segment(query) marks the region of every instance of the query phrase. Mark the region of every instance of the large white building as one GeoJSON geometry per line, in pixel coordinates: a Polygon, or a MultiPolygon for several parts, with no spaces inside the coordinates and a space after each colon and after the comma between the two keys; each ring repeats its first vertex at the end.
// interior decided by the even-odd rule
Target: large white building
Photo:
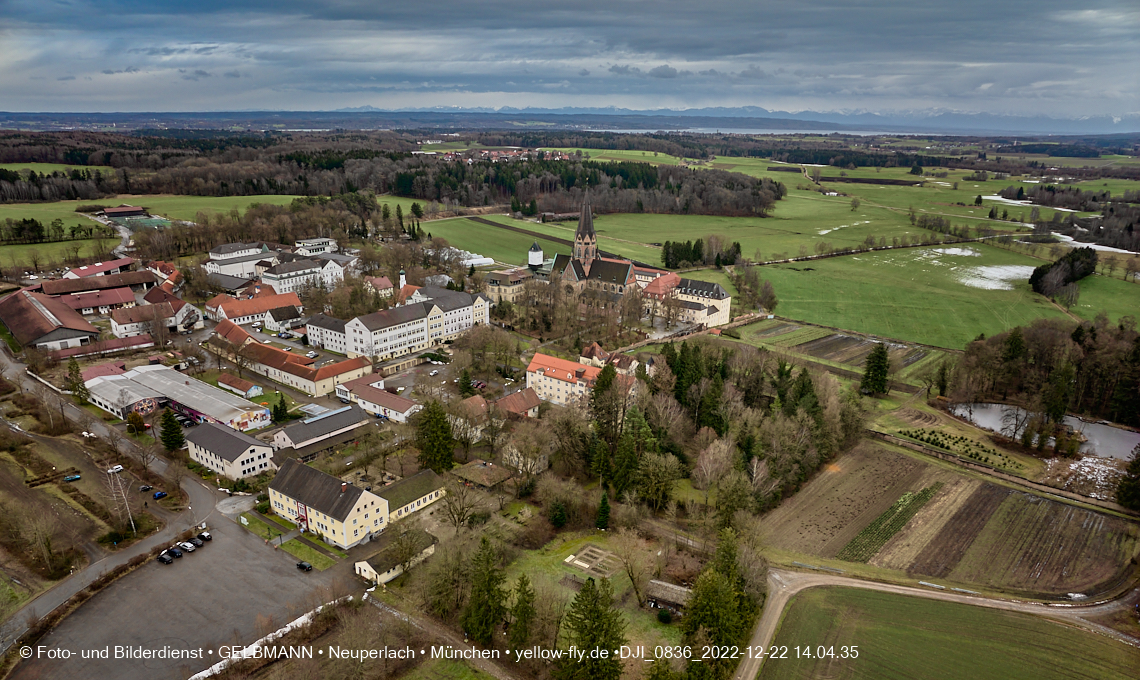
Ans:
{"type": "Polygon", "coordinates": [[[261,278],[262,282],[271,286],[279,294],[299,292],[307,288],[323,283],[322,270],[325,265],[323,261],[305,258],[276,264],[263,271],[261,278]]]}
{"type": "Polygon", "coordinates": [[[209,258],[203,265],[207,273],[246,278],[255,278],[257,274],[256,264],[267,259],[272,263],[276,263],[276,254],[270,250],[265,243],[231,243],[218,246],[210,251],[209,258]]]}
{"type": "Polygon", "coordinates": [[[185,434],[191,459],[230,479],[238,479],[255,476],[264,472],[277,470],[277,466],[273,459],[273,450],[271,446],[253,437],[228,427],[214,423],[204,423],[185,434]]]}
{"type": "Polygon", "coordinates": [[[601,371],[598,367],[583,364],[536,352],[527,368],[527,387],[533,389],[540,399],[561,405],[583,405],[588,399],[588,395],[601,371]]]}
{"type": "Polygon", "coordinates": [[[355,318],[343,324],[343,329],[330,317],[320,315],[315,324],[311,319],[307,330],[311,344],[342,352],[351,357],[365,356],[382,361],[430,348],[460,336],[474,326],[488,323],[490,301],[484,296],[429,287],[424,287],[412,294],[404,305],[355,318]]]}
{"type": "Polygon", "coordinates": [[[327,237],[319,237],[317,238],[302,239],[295,242],[294,252],[298,255],[307,256],[311,256],[323,253],[329,253],[338,251],[338,246],[335,239],[327,237]]]}

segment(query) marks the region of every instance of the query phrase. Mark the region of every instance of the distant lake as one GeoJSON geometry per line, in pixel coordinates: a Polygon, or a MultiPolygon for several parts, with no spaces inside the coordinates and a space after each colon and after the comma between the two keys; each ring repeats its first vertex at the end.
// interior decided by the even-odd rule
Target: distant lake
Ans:
{"type": "Polygon", "coordinates": [[[601,128],[590,128],[586,131],[595,132],[607,132],[625,134],[635,134],[681,132],[704,134],[737,134],[760,135],[782,135],[793,134],[818,135],[841,134],[859,136],[896,135],[894,136],[923,134],[918,132],[901,132],[897,131],[889,132],[827,129],[813,130],[787,129],[759,129],[722,127],[724,128],[678,128],[654,130],[648,128],[636,129],[601,128]]]}
{"type": "MultiPolygon", "coordinates": [[[[1140,433],[1101,424],[1085,422],[1071,416],[1065,416],[1064,423],[1087,436],[1087,441],[1080,446],[1080,452],[1089,455],[1127,460],[1133,448],[1140,443],[1140,433]]],[[[1020,407],[1010,405],[987,403],[976,403],[968,405],[959,405],[951,409],[955,414],[972,422],[980,427],[996,432],[1001,433],[1003,416],[1006,412],[1013,410],[1024,413],[1020,407]]],[[[1013,436],[1020,436],[1020,431],[1013,436]]]]}

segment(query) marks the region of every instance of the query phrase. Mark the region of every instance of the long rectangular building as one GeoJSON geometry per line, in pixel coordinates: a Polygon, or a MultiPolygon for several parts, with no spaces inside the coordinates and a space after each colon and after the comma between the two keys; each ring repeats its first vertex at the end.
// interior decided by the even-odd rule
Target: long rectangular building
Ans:
{"type": "Polygon", "coordinates": [[[161,365],[149,365],[135,368],[120,375],[99,376],[86,382],[92,403],[124,420],[133,410],[145,416],[168,406],[173,410],[201,422],[219,423],[241,431],[264,427],[272,422],[269,409],[161,365]]]}
{"type": "Polygon", "coordinates": [[[350,357],[368,357],[374,360],[383,361],[434,347],[459,336],[476,325],[488,323],[490,300],[484,296],[424,286],[414,291],[403,305],[379,311],[344,322],[322,315],[314,315],[307,329],[311,344],[346,354],[350,357]]]}

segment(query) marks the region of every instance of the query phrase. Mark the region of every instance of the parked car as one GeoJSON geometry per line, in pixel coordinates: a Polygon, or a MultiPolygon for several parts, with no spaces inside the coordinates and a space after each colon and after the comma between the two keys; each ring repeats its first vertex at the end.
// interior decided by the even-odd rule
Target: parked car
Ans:
{"type": "Polygon", "coordinates": [[[157,559],[163,564],[173,564],[174,559],[165,551],[159,555],[157,559]]]}
{"type": "Polygon", "coordinates": [[[150,485],[141,485],[139,488],[139,492],[141,493],[149,491],[153,489],[154,488],[150,485]]]}
{"type": "Polygon", "coordinates": [[[319,354],[315,351],[310,351],[305,354],[309,358],[315,358],[319,356],[319,354]]]}
{"type": "Polygon", "coordinates": [[[434,376],[438,375],[439,371],[437,370],[432,370],[429,374],[430,377],[434,377],[434,376]]]}
{"type": "Polygon", "coordinates": [[[124,469],[122,465],[115,465],[106,471],[110,474],[114,474],[122,472],[124,469]]]}
{"type": "Polygon", "coordinates": [[[212,535],[207,531],[203,531],[197,535],[197,538],[204,541],[212,541],[212,535]]]}
{"type": "Polygon", "coordinates": [[[75,475],[70,475],[63,478],[63,482],[72,482],[77,481],[81,479],[81,475],[77,474],[73,474],[75,475]]]}
{"type": "Polygon", "coordinates": [[[167,553],[175,558],[181,558],[183,554],[181,550],[177,547],[172,546],[165,552],[167,553]]]}
{"type": "Polygon", "coordinates": [[[196,548],[194,545],[188,542],[180,542],[178,545],[179,548],[188,553],[195,552],[196,548]]]}
{"type": "Polygon", "coordinates": [[[313,567],[310,563],[303,561],[296,563],[297,568],[304,571],[309,572],[307,571],[312,571],[313,567]]]}
{"type": "Polygon", "coordinates": [[[204,546],[204,542],[200,539],[196,537],[191,537],[186,541],[197,548],[204,546]]]}
{"type": "Polygon", "coordinates": [[[157,501],[168,496],[167,492],[162,491],[158,491],[153,494],[153,499],[157,501]]]}

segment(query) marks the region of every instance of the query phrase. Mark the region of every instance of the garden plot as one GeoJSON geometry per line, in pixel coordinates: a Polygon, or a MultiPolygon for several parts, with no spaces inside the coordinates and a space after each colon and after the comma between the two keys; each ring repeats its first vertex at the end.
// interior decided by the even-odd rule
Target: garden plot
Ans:
{"type": "Polygon", "coordinates": [[[614,554],[592,544],[587,544],[576,554],[572,554],[566,558],[565,563],[579,569],[589,575],[600,578],[608,578],[618,571],[620,567],[620,561],[614,554]]]}

